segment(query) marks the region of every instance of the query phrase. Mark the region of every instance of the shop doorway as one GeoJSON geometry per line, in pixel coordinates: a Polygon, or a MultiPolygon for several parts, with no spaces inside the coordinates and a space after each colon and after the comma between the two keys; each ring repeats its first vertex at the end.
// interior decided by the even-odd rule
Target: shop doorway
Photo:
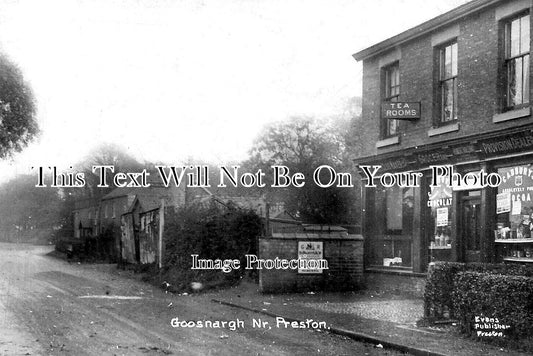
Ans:
{"type": "Polygon", "coordinates": [[[481,260],[480,246],[481,242],[481,202],[480,191],[470,191],[463,195],[460,202],[460,231],[463,251],[464,262],[480,262],[481,260]]]}

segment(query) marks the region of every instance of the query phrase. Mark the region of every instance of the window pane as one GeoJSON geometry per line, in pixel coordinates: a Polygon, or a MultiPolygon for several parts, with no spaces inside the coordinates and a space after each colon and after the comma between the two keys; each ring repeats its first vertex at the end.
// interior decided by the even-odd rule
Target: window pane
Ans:
{"type": "Polygon", "coordinates": [[[454,85],[454,80],[449,80],[442,83],[442,121],[445,122],[453,120],[454,90],[453,83],[454,85]]]}
{"type": "Polygon", "coordinates": [[[397,132],[398,124],[398,120],[388,120],[388,130],[387,134],[390,136],[395,135],[397,132]]]}
{"type": "Polygon", "coordinates": [[[452,67],[451,72],[452,70],[452,76],[456,76],[457,74],[457,43],[455,43],[451,46],[452,56],[451,54],[452,60],[452,67]]]}
{"type": "Polygon", "coordinates": [[[457,105],[458,101],[457,96],[457,80],[455,79],[453,79],[453,112],[452,119],[455,120],[457,119],[457,105]]]}
{"type": "Polygon", "coordinates": [[[391,81],[390,83],[391,87],[398,85],[398,68],[395,66],[391,68],[391,81]]]}
{"type": "Polygon", "coordinates": [[[514,60],[508,61],[508,106],[513,106],[518,104],[517,100],[517,96],[516,65],[516,61],[514,60]]]}
{"type": "Polygon", "coordinates": [[[444,52],[444,65],[443,76],[442,80],[448,78],[452,76],[452,64],[451,47],[447,47],[443,50],[444,52]]]}
{"type": "Polygon", "coordinates": [[[368,253],[371,263],[372,264],[390,267],[412,267],[412,256],[411,252],[412,246],[413,222],[414,212],[414,188],[401,188],[397,186],[392,187],[376,189],[375,209],[381,213],[376,217],[378,225],[377,228],[379,232],[369,240],[370,246],[368,253]]]}
{"type": "MultiPolygon", "coordinates": [[[[385,68],[385,100],[387,101],[394,102],[398,101],[398,97],[400,93],[400,74],[398,62],[392,65],[385,68]]],[[[397,134],[398,130],[398,124],[397,120],[384,119],[381,123],[381,128],[383,136],[392,136],[397,134]]]]}
{"type": "Polygon", "coordinates": [[[391,82],[390,76],[390,72],[389,70],[385,70],[385,97],[389,97],[390,95],[390,80],[391,82]]]}
{"type": "Polygon", "coordinates": [[[513,21],[512,21],[510,25],[510,39],[509,37],[510,45],[510,56],[512,57],[518,55],[520,52],[519,43],[520,45],[519,39],[520,41],[520,21],[521,20],[517,19],[513,21]]]}
{"type": "Polygon", "coordinates": [[[386,225],[388,233],[392,233],[395,231],[401,232],[402,228],[402,202],[401,191],[399,187],[393,186],[392,188],[386,191],[386,225]]]}
{"type": "Polygon", "coordinates": [[[523,71],[522,75],[523,75],[522,81],[523,95],[522,99],[522,103],[529,103],[529,55],[525,55],[523,58],[523,71]]]}
{"type": "Polygon", "coordinates": [[[390,92],[389,96],[391,97],[391,102],[393,98],[393,97],[397,95],[398,89],[398,87],[396,86],[394,86],[390,88],[390,92]]]}
{"type": "Polygon", "coordinates": [[[385,71],[385,98],[390,100],[391,97],[399,95],[399,67],[397,64],[387,68],[385,71]]]}
{"type": "Polygon", "coordinates": [[[522,84],[522,74],[523,76],[522,68],[523,70],[522,62],[523,64],[522,58],[517,58],[519,59],[514,60],[514,72],[510,74],[513,76],[514,86],[514,92],[513,103],[514,105],[518,105],[522,104],[523,91],[522,84]]]}
{"type": "Polygon", "coordinates": [[[529,15],[528,15],[521,18],[521,28],[520,53],[524,53],[529,52],[530,48],[530,20],[529,15]]]}
{"type": "Polygon", "coordinates": [[[518,104],[522,104],[523,102],[523,94],[524,96],[522,83],[523,75],[523,58],[520,58],[520,59],[516,61],[516,79],[517,83],[516,88],[516,103],[518,104]]]}

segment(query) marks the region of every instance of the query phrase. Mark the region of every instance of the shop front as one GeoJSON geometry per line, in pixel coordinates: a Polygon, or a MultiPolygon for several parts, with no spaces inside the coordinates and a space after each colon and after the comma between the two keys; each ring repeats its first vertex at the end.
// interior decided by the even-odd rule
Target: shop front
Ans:
{"type": "Polygon", "coordinates": [[[365,269],[369,272],[422,275],[427,271],[428,263],[436,261],[529,263],[533,260],[533,134],[531,130],[513,130],[418,147],[388,154],[364,158],[355,162],[360,166],[379,166],[381,174],[388,172],[419,172],[420,182],[415,186],[390,185],[378,184],[370,188],[363,172],[363,234],[365,238],[365,269]],[[452,166],[454,177],[444,176],[435,167],[452,166]],[[471,178],[461,184],[457,177],[480,177],[484,174],[492,177],[490,182],[471,178]]]}

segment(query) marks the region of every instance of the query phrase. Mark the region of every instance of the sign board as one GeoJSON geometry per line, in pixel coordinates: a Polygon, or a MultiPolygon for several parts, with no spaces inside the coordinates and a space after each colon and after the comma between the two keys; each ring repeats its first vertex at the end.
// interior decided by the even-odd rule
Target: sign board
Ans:
{"type": "Polygon", "coordinates": [[[511,194],[508,192],[503,192],[505,193],[501,193],[497,194],[496,202],[497,204],[496,212],[497,214],[510,212],[511,210],[511,194]]]}
{"type": "MultiPolygon", "coordinates": [[[[298,258],[302,260],[319,260],[323,259],[323,241],[298,241],[298,258]]],[[[322,273],[322,269],[299,268],[297,273],[322,273]]]]}
{"type": "Polygon", "coordinates": [[[437,216],[436,218],[438,227],[444,226],[448,226],[448,208],[446,207],[442,207],[444,208],[438,208],[437,211],[437,216]]]}
{"type": "Polygon", "coordinates": [[[383,102],[381,105],[382,118],[390,119],[403,120],[412,120],[420,118],[421,110],[421,106],[420,102],[383,102]]]}

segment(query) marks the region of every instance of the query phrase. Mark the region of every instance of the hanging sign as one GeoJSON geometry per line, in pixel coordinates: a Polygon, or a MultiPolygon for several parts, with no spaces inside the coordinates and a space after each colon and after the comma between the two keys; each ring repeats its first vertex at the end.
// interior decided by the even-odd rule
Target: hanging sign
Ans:
{"type": "Polygon", "coordinates": [[[420,102],[383,102],[381,105],[381,109],[382,117],[386,119],[407,120],[412,120],[420,118],[421,106],[420,102]]]}

